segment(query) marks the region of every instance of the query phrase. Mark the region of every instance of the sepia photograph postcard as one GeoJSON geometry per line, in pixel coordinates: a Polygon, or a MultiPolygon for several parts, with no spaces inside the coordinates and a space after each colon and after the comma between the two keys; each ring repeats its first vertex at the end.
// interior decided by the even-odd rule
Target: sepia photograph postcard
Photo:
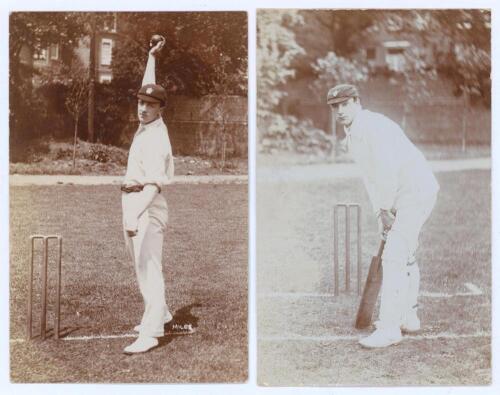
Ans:
{"type": "Polygon", "coordinates": [[[17,12],[9,14],[9,77],[10,335],[10,379],[12,383],[244,383],[248,377],[248,159],[247,104],[248,35],[247,12],[17,12]]]}
{"type": "Polygon", "coordinates": [[[282,9],[259,9],[257,13],[257,107],[256,232],[258,349],[257,364],[259,386],[441,386],[488,385],[492,383],[491,311],[491,9],[328,10],[282,9]]]}

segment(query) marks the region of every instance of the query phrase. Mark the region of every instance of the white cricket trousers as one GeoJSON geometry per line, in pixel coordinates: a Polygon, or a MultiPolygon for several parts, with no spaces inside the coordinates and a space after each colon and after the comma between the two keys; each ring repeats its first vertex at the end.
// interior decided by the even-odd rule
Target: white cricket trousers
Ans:
{"type": "Polygon", "coordinates": [[[394,223],[387,235],[387,240],[382,258],[383,276],[378,328],[385,328],[391,330],[398,330],[406,315],[416,313],[420,279],[419,269],[415,257],[418,244],[419,235],[423,226],[429,217],[435,204],[437,195],[432,195],[419,203],[402,207],[398,209],[394,223]]]}
{"type": "MultiPolygon", "coordinates": [[[[165,298],[165,288],[162,264],[162,253],[164,233],[168,218],[167,204],[163,196],[159,193],[150,205],[139,218],[137,235],[130,238],[124,228],[124,235],[126,248],[134,264],[139,287],[144,301],[145,309],[142,317],[140,335],[152,337],[164,337],[164,317],[169,313],[165,298]]],[[[124,210],[129,209],[135,198],[140,199],[142,193],[134,193],[122,196],[122,205],[124,210]]]]}

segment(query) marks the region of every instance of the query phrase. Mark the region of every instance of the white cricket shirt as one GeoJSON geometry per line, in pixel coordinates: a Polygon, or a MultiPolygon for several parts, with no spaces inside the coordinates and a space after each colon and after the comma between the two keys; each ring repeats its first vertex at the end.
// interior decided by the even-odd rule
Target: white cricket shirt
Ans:
{"type": "Polygon", "coordinates": [[[160,116],[157,120],[145,125],[140,125],[133,139],[129,153],[127,167],[127,171],[124,180],[124,185],[135,185],[156,184],[159,188],[172,182],[174,174],[174,164],[171,146],[166,125],[160,116]]]}
{"type": "Polygon", "coordinates": [[[439,186],[429,164],[421,152],[406,136],[400,126],[384,115],[366,110],[361,110],[354,119],[350,127],[345,127],[348,150],[359,167],[375,213],[382,209],[389,210],[393,208],[397,209],[407,205],[417,204],[424,199],[437,193],[439,186]]]}

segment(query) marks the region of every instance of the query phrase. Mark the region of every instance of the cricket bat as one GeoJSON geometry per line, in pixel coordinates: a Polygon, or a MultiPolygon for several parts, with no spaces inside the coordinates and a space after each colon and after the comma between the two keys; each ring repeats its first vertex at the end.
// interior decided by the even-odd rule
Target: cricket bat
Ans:
{"type": "Polygon", "coordinates": [[[382,259],[381,259],[385,244],[385,240],[381,240],[381,241],[377,256],[373,256],[370,266],[363,292],[360,304],[358,310],[355,324],[355,328],[359,329],[363,329],[367,327],[371,324],[373,312],[376,304],[382,281],[382,259]]]}

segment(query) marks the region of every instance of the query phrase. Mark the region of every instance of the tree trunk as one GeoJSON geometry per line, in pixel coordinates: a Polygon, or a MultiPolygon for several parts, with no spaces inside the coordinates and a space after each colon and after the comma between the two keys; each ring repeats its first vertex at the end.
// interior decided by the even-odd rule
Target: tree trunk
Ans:
{"type": "Polygon", "coordinates": [[[78,115],[75,120],[74,136],[73,153],[73,170],[75,167],[76,149],[77,141],[78,122],[78,115]]]}
{"type": "Polygon", "coordinates": [[[222,171],[225,167],[226,157],[226,134],[224,129],[223,134],[222,152],[221,155],[221,169],[222,171]]]}
{"type": "Polygon", "coordinates": [[[465,152],[466,150],[467,127],[467,109],[468,111],[467,104],[467,95],[464,91],[464,96],[463,105],[464,107],[462,113],[462,148],[462,152],[465,152]]]}
{"type": "Polygon", "coordinates": [[[96,26],[95,15],[92,16],[90,39],[90,44],[89,67],[89,84],[88,107],[88,141],[94,142],[94,119],[95,97],[95,84],[96,64],[95,60],[96,54],[96,33],[95,35],[96,26]]]}

